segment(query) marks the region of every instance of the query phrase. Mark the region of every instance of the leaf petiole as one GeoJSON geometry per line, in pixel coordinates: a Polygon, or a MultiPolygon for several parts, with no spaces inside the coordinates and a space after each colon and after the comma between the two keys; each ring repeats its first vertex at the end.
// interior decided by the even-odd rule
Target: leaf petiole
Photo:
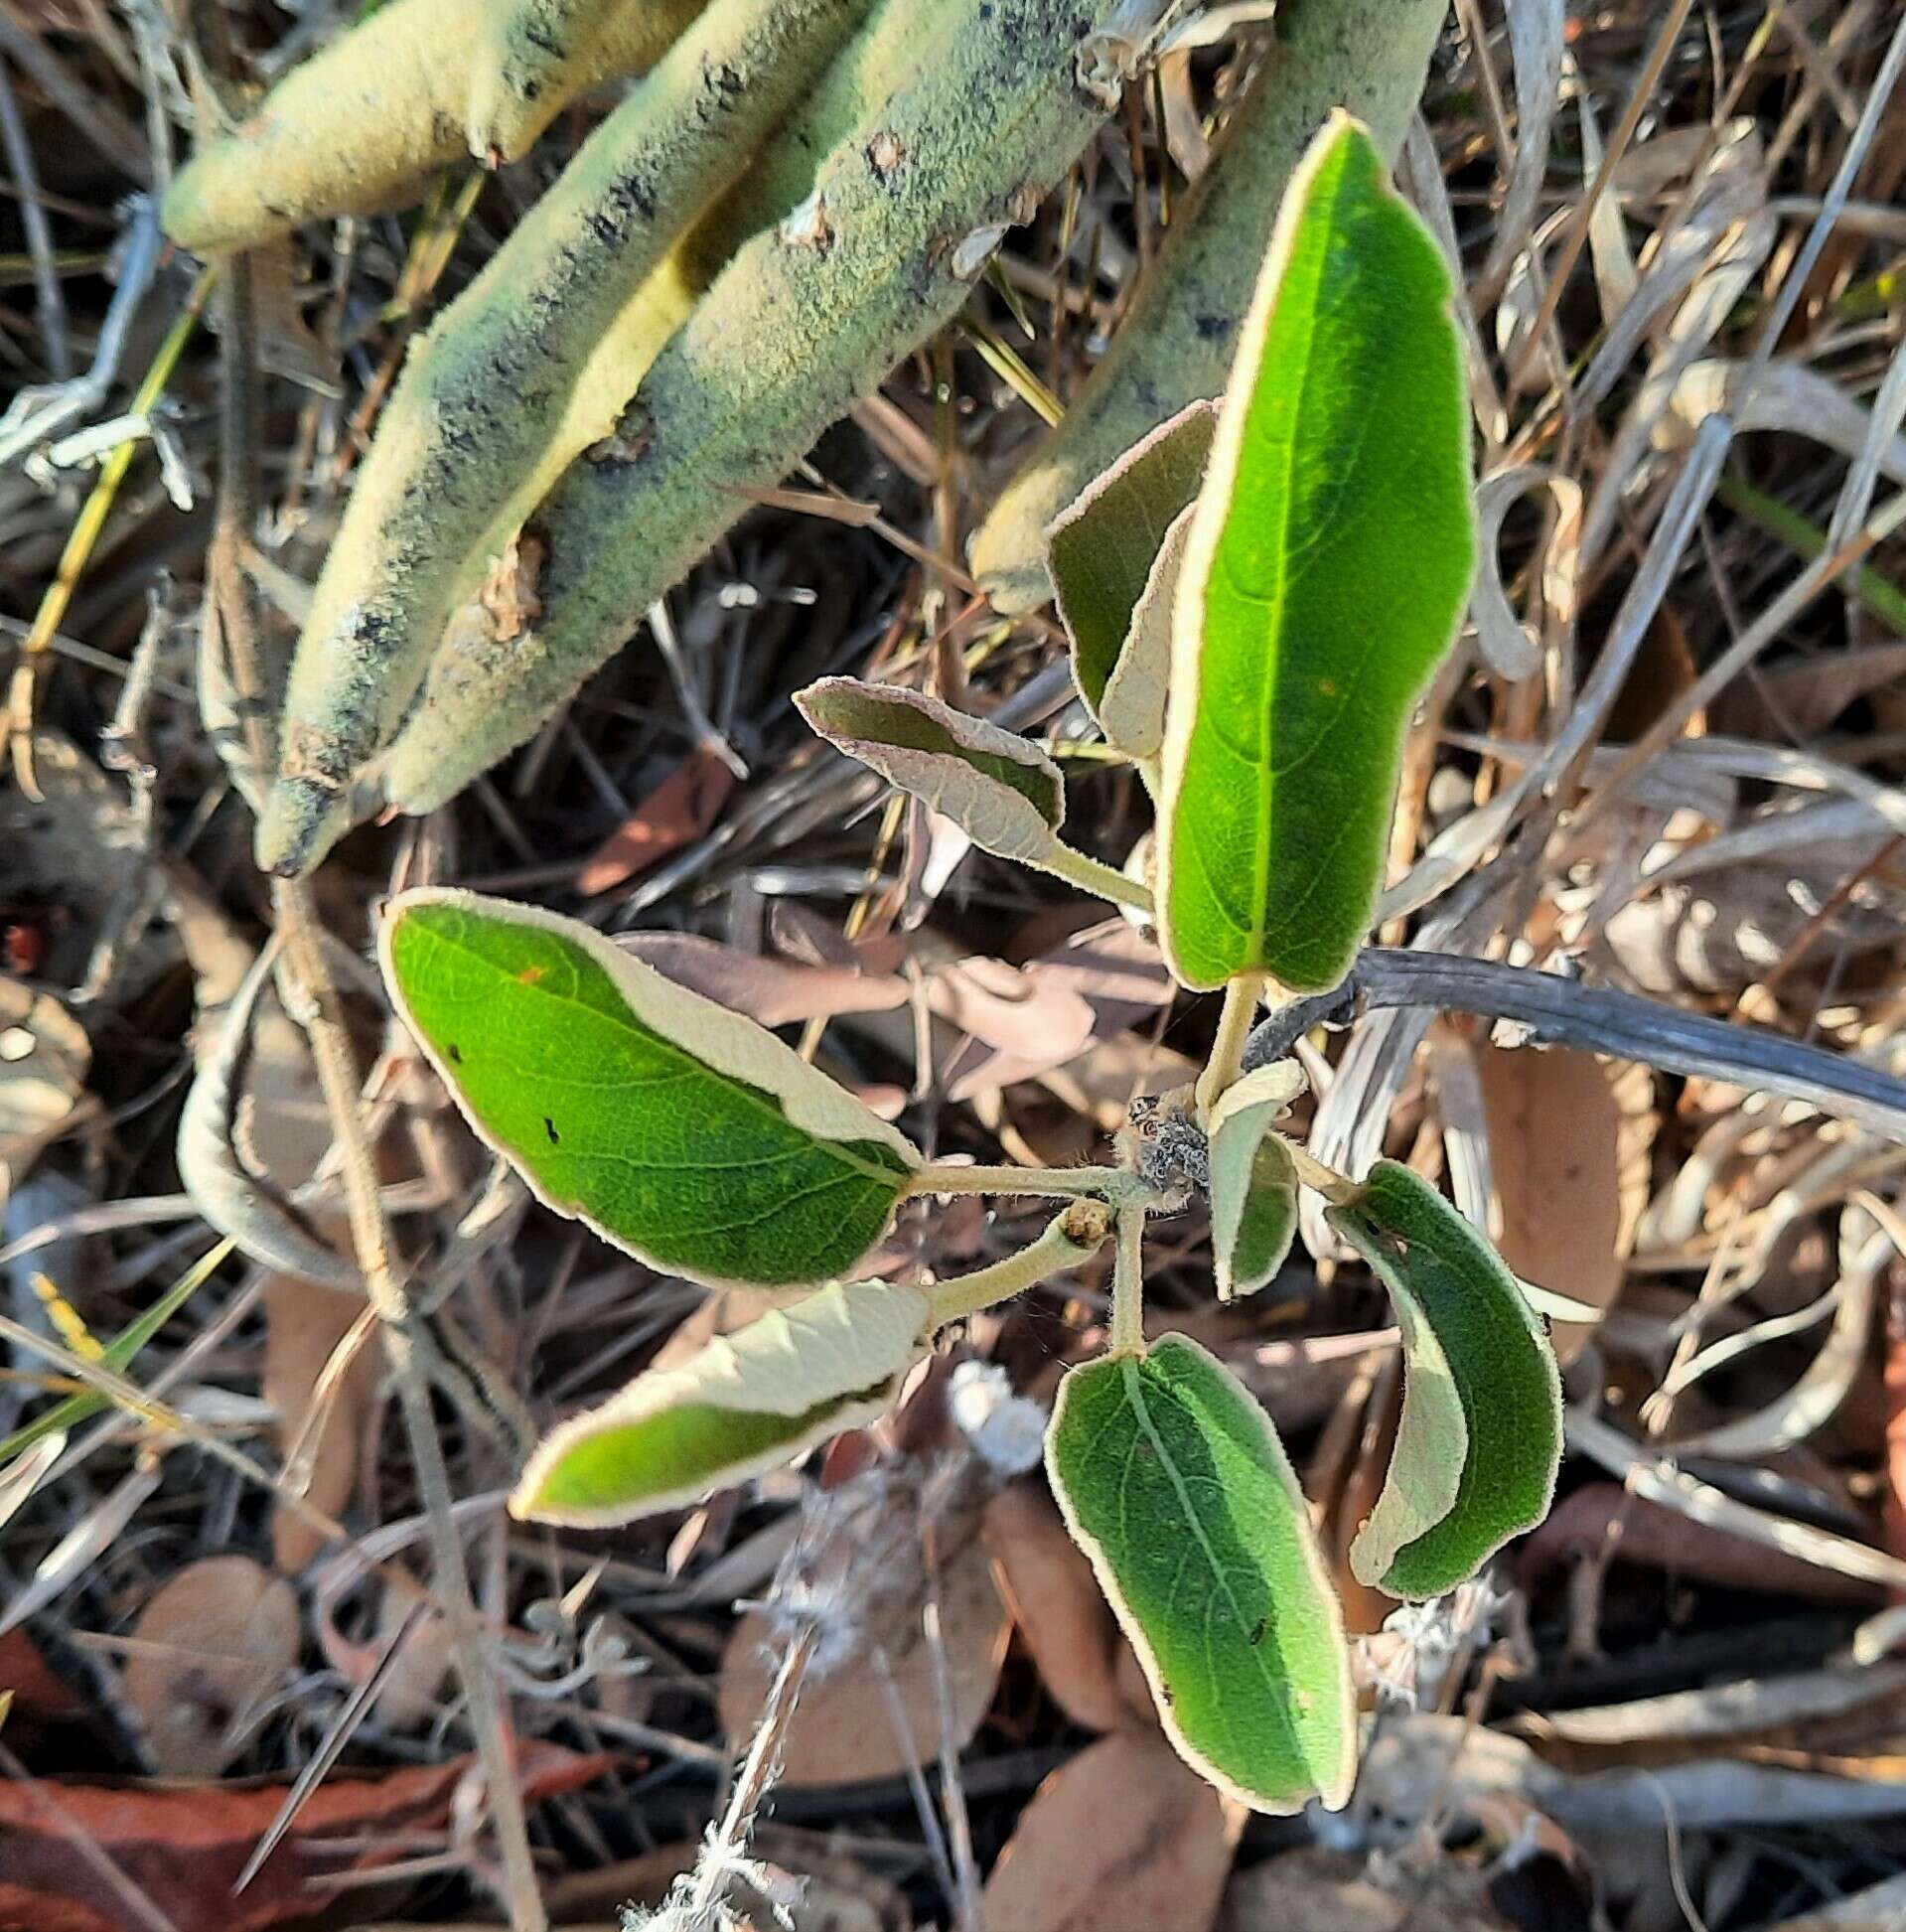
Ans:
{"type": "Polygon", "coordinates": [[[1149,917],[1154,912],[1151,892],[1142,884],[1055,838],[1038,859],[1028,861],[1049,874],[1066,881],[1095,896],[1138,911],[1149,917]]]}
{"type": "Polygon", "coordinates": [[[1027,1248],[990,1266],[937,1283],[928,1290],[932,1325],[936,1328],[964,1318],[1026,1290],[1055,1273],[1079,1264],[1095,1253],[1111,1231],[1111,1216],[1100,1202],[1082,1200],[1054,1219],[1045,1232],[1027,1248]]]}
{"type": "Polygon", "coordinates": [[[987,1194],[1101,1200],[1114,1207],[1129,1199],[1149,1200],[1156,1191],[1129,1168],[1106,1166],[1052,1168],[1006,1165],[972,1165],[931,1164],[911,1176],[904,1190],[905,1196],[987,1194]]]}
{"type": "Polygon", "coordinates": [[[1245,973],[1232,977],[1226,984],[1220,1022],[1205,1068],[1197,1082],[1196,1099],[1200,1120],[1206,1120],[1221,1095],[1240,1078],[1245,1049],[1259,1005],[1266,989],[1266,974],[1245,973]]]}
{"type": "Polygon", "coordinates": [[[1340,1172],[1317,1159],[1295,1141],[1286,1139],[1285,1143],[1289,1150],[1300,1182],[1323,1196],[1334,1206],[1341,1207],[1354,1204],[1362,1193],[1361,1188],[1340,1172]]]}

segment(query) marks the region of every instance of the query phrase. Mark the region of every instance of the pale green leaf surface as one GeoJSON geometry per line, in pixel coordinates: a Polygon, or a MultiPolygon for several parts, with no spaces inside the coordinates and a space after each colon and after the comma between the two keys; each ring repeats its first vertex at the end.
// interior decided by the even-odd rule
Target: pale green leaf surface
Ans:
{"type": "Polygon", "coordinates": [[[1194,501],[1211,447],[1216,420],[1216,404],[1201,399],[1157,427],[1098,478],[1053,521],[1046,534],[1049,565],[1059,612],[1070,637],[1075,678],[1086,701],[1110,741],[1138,756],[1150,754],[1116,736],[1103,706],[1132,631],[1133,620],[1171,525],[1194,501]]]}
{"type": "Polygon", "coordinates": [[[388,908],[379,936],[384,974],[398,1011],[481,1135],[515,1166],[540,1200],[652,1263],[717,1284],[798,1285],[847,1273],[882,1237],[920,1157],[902,1136],[757,1024],[671,982],[589,928],[538,910],[459,892],[428,890],[404,894],[388,908]]]}
{"type": "Polygon", "coordinates": [[[1302,1071],[1291,1061],[1256,1068],[1225,1090],[1213,1108],[1209,1124],[1210,1193],[1213,1255],[1217,1291],[1221,1301],[1251,1293],[1268,1284],[1287,1257],[1297,1225],[1298,1185],[1292,1153],[1273,1127],[1304,1085],[1302,1071]]]}
{"type": "Polygon", "coordinates": [[[1132,614],[1129,634],[1103,690],[1099,715],[1107,741],[1153,771],[1164,742],[1170,677],[1173,607],[1194,512],[1188,507],[1168,528],[1132,614]]]}
{"type": "Polygon", "coordinates": [[[1242,339],[1189,533],[1174,609],[1171,683],[1163,757],[1158,898],[1165,951],[1182,982],[1205,989],[1257,969],[1298,990],[1321,990],[1339,983],[1367,930],[1383,868],[1403,734],[1412,708],[1453,637],[1475,563],[1468,422],[1448,273],[1434,240],[1386,184],[1377,152],[1361,125],[1338,113],[1327,123],[1289,185],[1242,339]]]}
{"type": "Polygon", "coordinates": [[[1354,1690],[1341,1613],[1292,1469],[1260,1406],[1206,1350],[1176,1334],[1162,1339],[1145,1357],[1109,1356],[1073,1370],[1063,1381],[1047,1442],[1048,1473],[1072,1533],[1087,1555],[1150,1682],[1167,1734],[1182,1756],[1206,1777],[1260,1812],[1294,1813],[1315,1794],[1335,1808],[1346,1801],[1354,1778],[1357,1734],[1354,1690]]]}
{"type": "Polygon", "coordinates": [[[1545,1332],[1515,1278],[1483,1239],[1436,1190],[1399,1162],[1380,1161],[1353,1204],[1330,1208],[1327,1219],[1369,1262],[1390,1289],[1402,1325],[1405,1348],[1405,1412],[1390,1473],[1371,1524],[1352,1551],[1353,1571],[1362,1579],[1407,1599],[1437,1596],[1472,1575],[1508,1539],[1541,1522],[1552,1499],[1561,1448],[1560,1376],[1545,1332]]]}
{"type": "Polygon", "coordinates": [[[822,678],[797,694],[796,703],[814,732],[957,824],[978,847],[1005,858],[1036,862],[1053,852],[1065,810],[1064,782],[1057,767],[1036,744],[919,692],[842,677],[822,678]]]}
{"type": "Polygon", "coordinates": [[[685,1363],[642,1374],[609,1402],[560,1425],[537,1447],[510,1503],[516,1517],[602,1528],[685,1505],[792,1460],[810,1446],[883,1413],[905,1369],[926,1351],[932,1316],[927,1294],[918,1287],[861,1282],[833,1284],[706,1345],[685,1363]]]}

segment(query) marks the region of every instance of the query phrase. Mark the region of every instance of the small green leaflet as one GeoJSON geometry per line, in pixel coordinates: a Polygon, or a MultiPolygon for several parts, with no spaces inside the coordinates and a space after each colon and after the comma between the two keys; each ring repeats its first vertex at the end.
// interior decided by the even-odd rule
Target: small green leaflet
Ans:
{"type": "Polygon", "coordinates": [[[1161,563],[1170,577],[1167,538],[1196,496],[1216,426],[1216,404],[1201,399],[1152,431],[1086,489],[1047,530],[1048,561],[1059,612],[1071,639],[1075,680],[1109,742],[1137,758],[1154,757],[1162,744],[1165,684],[1169,659],[1169,626],[1154,623],[1147,638],[1139,635],[1137,621],[1149,587],[1155,597],[1161,563]]]}
{"type": "Polygon", "coordinates": [[[1406,1166],[1379,1161],[1354,1203],[1329,1208],[1327,1218],[1383,1278],[1396,1306],[1404,1342],[1404,1406],[1392,1465],[1375,1511],[1350,1553],[1353,1571],[1362,1580],[1410,1600],[1437,1596],[1469,1577],[1510,1538],[1541,1522],[1551,1503],[1562,1445],[1560,1379],[1544,1329],[1503,1262],[1449,1202],[1406,1166]]]}
{"type": "Polygon", "coordinates": [[[928,1295],[919,1287],[866,1283],[830,1284],[785,1309],[772,1311],[727,1337],[717,1337],[679,1366],[643,1373],[605,1405],[561,1424],[537,1447],[510,1503],[513,1516],[583,1527],[607,1527],[686,1505],[788,1462],[832,1434],[876,1418],[890,1404],[902,1372],[927,1349],[931,1317],[928,1295]]]}
{"type": "Polygon", "coordinates": [[[676,985],[588,927],[535,909],[456,891],[418,890],[392,901],[379,932],[383,973],[397,1010],[482,1137],[513,1164],[540,1200],[650,1263],[713,1284],[804,1285],[847,1273],[882,1237],[920,1158],[902,1136],[756,1023],[676,985]]]}
{"type": "Polygon", "coordinates": [[[1292,1154],[1273,1127],[1305,1083],[1295,1062],[1281,1062],[1255,1069],[1224,1091],[1211,1113],[1209,1127],[1210,1192],[1214,1269],[1219,1300],[1252,1293],[1269,1283],[1287,1257],[1297,1226],[1298,1182],[1292,1154]]]}
{"type": "Polygon", "coordinates": [[[1381,880],[1403,735],[1413,706],[1452,640],[1475,565],[1468,421],[1448,271],[1435,242],[1391,189],[1367,131],[1340,112],[1322,129],[1288,187],[1241,342],[1191,525],[1174,607],[1158,848],[1160,933],[1173,969],[1186,986],[1213,989],[1239,973],[1264,970],[1290,989],[1324,990],[1340,982],[1366,933],[1381,880]]]}
{"type": "Polygon", "coordinates": [[[1074,1537],[1087,1555],[1142,1666],[1173,1746],[1200,1774],[1258,1811],[1287,1815],[1318,1794],[1333,1809],[1347,1800],[1356,1773],[1357,1723],[1351,1666],[1339,1605],[1291,1467],[1260,1406],[1206,1350],[1174,1334],[1144,1355],[1108,1356],[1075,1369],[1063,1381],[1047,1440],[1048,1475],[1074,1537]]]}
{"type": "Polygon", "coordinates": [[[796,704],[814,732],[957,824],[977,846],[1000,857],[1038,864],[1054,851],[1065,811],[1064,783],[1055,764],[1033,743],[919,692],[831,676],[797,693],[796,704]]]}

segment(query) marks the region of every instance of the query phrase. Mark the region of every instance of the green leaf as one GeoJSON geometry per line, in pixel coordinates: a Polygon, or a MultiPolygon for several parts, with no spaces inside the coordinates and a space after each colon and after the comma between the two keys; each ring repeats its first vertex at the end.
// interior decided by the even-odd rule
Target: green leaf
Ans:
{"type": "Polygon", "coordinates": [[[1474,1573],[1507,1540],[1543,1520],[1552,1499],[1562,1443],[1560,1378],[1543,1326],[1499,1256],[1437,1191],[1399,1162],[1380,1161],[1353,1203],[1329,1208],[1328,1220],[1369,1262],[1392,1292],[1404,1337],[1404,1405],[1392,1466],[1373,1515],[1350,1552],[1358,1578],[1403,1598],[1440,1595],[1474,1573]]]}
{"type": "Polygon", "coordinates": [[[1194,500],[1209,455],[1216,423],[1216,404],[1198,400],[1154,430],[1094,481],[1046,530],[1048,560],[1058,608],[1071,640],[1074,672],[1080,691],[1110,742],[1136,757],[1154,756],[1162,743],[1164,683],[1169,660],[1169,626],[1155,625],[1148,640],[1134,634],[1135,620],[1166,559],[1167,537],[1194,500]]]}
{"type": "Polygon", "coordinates": [[[843,1429],[875,1419],[889,1406],[903,1371],[926,1351],[932,1311],[922,1288],[861,1282],[834,1284],[712,1342],[677,1367],[641,1374],[610,1402],[558,1426],[536,1449],[510,1503],[513,1516],[585,1527],[608,1527],[688,1504],[785,1463],[843,1429]]]}
{"type": "Polygon", "coordinates": [[[812,730],[955,823],[982,849],[1010,859],[1039,863],[1051,855],[1065,812],[1064,784],[1059,770],[1036,744],[917,691],[828,676],[798,692],[795,701],[812,730]]]}
{"type": "Polygon", "coordinates": [[[1290,1148],[1272,1128],[1304,1086],[1302,1071],[1290,1061],[1255,1068],[1225,1091],[1212,1110],[1209,1124],[1210,1191],[1213,1257],[1218,1296],[1222,1301],[1251,1293],[1270,1283],[1288,1254],[1297,1225],[1298,1181],[1290,1148]]]}
{"type": "Polygon", "coordinates": [[[716,1284],[805,1284],[847,1273],[882,1237],[920,1159],[908,1141],[757,1024],[673,983],[588,927],[538,910],[462,892],[421,889],[392,901],[379,932],[383,972],[397,1008],[481,1136],[515,1166],[540,1200],[653,1264],[716,1284]]]}
{"type": "Polygon", "coordinates": [[[1214,988],[1239,973],[1263,970],[1294,990],[1324,990],[1340,982],[1366,933],[1381,879],[1404,731],[1413,706],[1452,640],[1475,564],[1468,423],[1448,273],[1434,240],[1389,188],[1367,131],[1340,112],[1321,131],[1288,187],[1241,343],[1192,522],[1174,608],[1171,682],[1163,759],[1158,893],[1161,936],[1174,970],[1189,987],[1214,988]]]}
{"type": "Polygon", "coordinates": [[[1075,1369],[1063,1380],[1047,1442],[1047,1471],[1073,1536],[1087,1554],[1152,1687],[1162,1721],[1174,1746],[1202,1775],[1257,1811],[1290,1814],[1317,1793],[1333,1808],[1345,1803],[1354,1779],[1357,1735],[1354,1690],[1341,1613],[1292,1469],[1262,1409],[1209,1353],[1183,1336],[1171,1335],[1143,1356],[1113,1355],[1075,1369]]]}

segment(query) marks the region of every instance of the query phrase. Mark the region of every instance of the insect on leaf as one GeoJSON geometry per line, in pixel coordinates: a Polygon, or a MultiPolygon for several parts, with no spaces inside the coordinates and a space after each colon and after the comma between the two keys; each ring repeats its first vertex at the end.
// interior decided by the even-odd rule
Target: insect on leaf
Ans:
{"type": "Polygon", "coordinates": [[[1416,700],[1451,642],[1475,564],[1468,426],[1448,273],[1434,240],[1389,187],[1368,132],[1340,113],[1319,134],[1287,190],[1242,339],[1190,528],[1173,611],[1171,681],[1163,756],[1158,897],[1166,955],[1184,984],[1204,989],[1258,969],[1301,991],[1339,983],[1367,930],[1381,877],[1404,729],[1416,700]]]}
{"type": "Polygon", "coordinates": [[[1211,1112],[1209,1138],[1212,1243],[1217,1291],[1221,1301],[1257,1291],[1271,1281],[1288,1254],[1297,1225],[1297,1177],[1291,1152],[1273,1126],[1303,1086],[1303,1075],[1293,1062],[1280,1062],[1253,1070],[1225,1091],[1211,1112]]]}
{"type": "Polygon", "coordinates": [[[874,1419],[889,1406],[902,1372],[926,1350],[931,1313],[927,1294],[916,1286],[834,1282],[785,1309],[771,1311],[731,1335],[714,1339],[678,1367],[643,1373],[607,1403],[560,1425],[537,1447],[510,1503],[515,1517],[604,1528],[685,1505],[783,1464],[841,1430],[874,1419]]]}
{"type": "Polygon", "coordinates": [[[955,823],[977,846],[1000,857],[1037,863],[1053,850],[1065,810],[1064,784],[1059,770],[1036,744],[916,691],[830,676],[797,693],[796,703],[813,731],[955,823]]]}
{"type": "Polygon", "coordinates": [[[1154,622],[1146,636],[1136,632],[1136,620],[1160,574],[1172,575],[1167,540],[1196,496],[1216,427],[1216,404],[1201,399],[1156,428],[1090,485],[1047,530],[1048,561],[1059,611],[1071,639],[1075,680],[1109,741],[1136,757],[1154,756],[1162,742],[1164,685],[1169,660],[1169,627],[1154,622]]]}
{"type": "Polygon", "coordinates": [[[1294,1474],[1262,1409],[1206,1350],[1173,1334],[1141,1357],[1116,1354],[1073,1370],[1063,1382],[1047,1441],[1047,1471],[1070,1528],[1092,1564],[1148,1678],[1167,1734],[1182,1756],[1212,1782],[1257,1811],[1291,1814],[1319,1793],[1332,1808],[1346,1802],[1354,1776],[1357,1732],[1351,1667],[1340,1611],[1294,1474]]]}
{"type": "Polygon", "coordinates": [[[882,1236],[920,1157],[902,1136],[760,1026],[667,980],[589,928],[539,910],[457,891],[423,890],[402,895],[389,906],[379,933],[383,972],[398,1011],[483,1138],[515,1166],[541,1201],[650,1263],[718,1285],[801,1285],[847,1273],[882,1236]]]}
{"type": "Polygon", "coordinates": [[[1373,1516],[1351,1550],[1352,1569],[1361,1580],[1412,1600],[1439,1595],[1470,1576],[1509,1539],[1542,1521],[1551,1502],[1561,1449],[1561,1383],[1547,1337],[1514,1277],[1484,1240],[1440,1194],[1400,1162],[1379,1161],[1354,1203],[1330,1208],[1327,1219],[1369,1262],[1393,1294],[1404,1340],[1404,1406],[1392,1466],[1373,1516]]]}

